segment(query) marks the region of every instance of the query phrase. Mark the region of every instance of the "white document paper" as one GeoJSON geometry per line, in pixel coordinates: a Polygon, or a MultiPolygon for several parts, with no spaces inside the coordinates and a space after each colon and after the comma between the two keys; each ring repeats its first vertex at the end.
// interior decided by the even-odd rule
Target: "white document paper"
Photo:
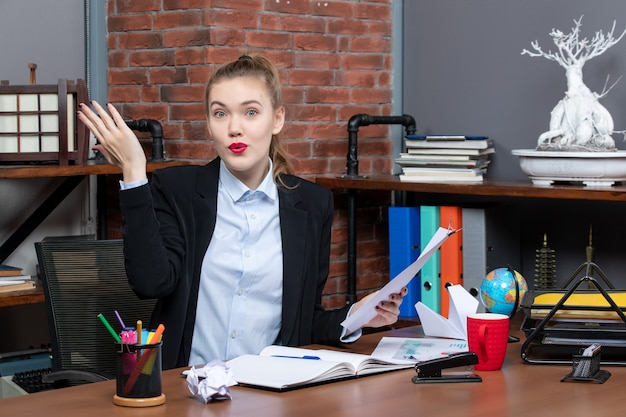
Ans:
{"type": "Polygon", "coordinates": [[[415,362],[419,362],[448,356],[454,354],[468,351],[468,345],[466,341],[455,340],[451,339],[422,337],[414,338],[388,337],[383,337],[371,355],[373,357],[388,360],[403,360],[415,362]]]}
{"type": "Polygon", "coordinates": [[[427,261],[439,248],[448,237],[456,231],[440,227],[433,236],[426,246],[421,252],[419,257],[405,269],[392,279],[380,290],[364,305],[345,319],[341,324],[346,330],[348,335],[361,328],[370,320],[376,316],[375,306],[380,302],[388,299],[391,294],[400,292],[418,273],[427,261]]]}
{"type": "Polygon", "coordinates": [[[479,301],[474,297],[461,285],[453,285],[447,288],[450,301],[449,306],[449,317],[446,318],[432,310],[420,301],[415,306],[425,335],[430,336],[467,340],[467,316],[477,312],[479,301]]]}

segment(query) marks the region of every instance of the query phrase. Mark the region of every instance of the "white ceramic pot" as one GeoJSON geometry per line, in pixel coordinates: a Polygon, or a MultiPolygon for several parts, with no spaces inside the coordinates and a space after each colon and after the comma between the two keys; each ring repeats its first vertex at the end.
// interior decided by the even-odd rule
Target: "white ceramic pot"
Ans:
{"type": "Polygon", "coordinates": [[[552,151],[538,151],[530,149],[511,150],[513,155],[519,156],[521,169],[532,181],[536,185],[552,185],[555,181],[570,182],[579,182],[589,186],[610,186],[617,182],[626,181],[626,151],[620,150],[613,152],[574,152],[552,151]]]}

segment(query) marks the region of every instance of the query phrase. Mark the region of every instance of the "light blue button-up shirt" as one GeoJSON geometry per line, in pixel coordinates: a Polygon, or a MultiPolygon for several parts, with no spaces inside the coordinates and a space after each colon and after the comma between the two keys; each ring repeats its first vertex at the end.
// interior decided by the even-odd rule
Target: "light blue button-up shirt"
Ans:
{"type": "Polygon", "coordinates": [[[195,324],[189,365],[203,364],[215,359],[227,360],[243,354],[258,354],[262,348],[275,342],[281,328],[283,271],[278,192],[272,177],[270,160],[270,170],[256,191],[250,190],[221,163],[217,207],[217,218],[213,237],[203,260],[195,324]]]}
{"type": "MultiPolygon", "coordinates": [[[[214,359],[227,360],[243,354],[257,353],[267,345],[277,343],[282,321],[282,294],[283,270],[278,191],[272,177],[272,163],[270,159],[270,170],[256,191],[250,190],[229,171],[221,160],[216,224],[213,236],[203,260],[189,366],[207,363],[214,359]]],[[[344,328],[341,339],[345,343],[353,342],[361,336],[361,330],[346,336],[344,328]]],[[[129,183],[120,182],[120,188],[124,190],[146,184],[148,179],[129,183]]]]}

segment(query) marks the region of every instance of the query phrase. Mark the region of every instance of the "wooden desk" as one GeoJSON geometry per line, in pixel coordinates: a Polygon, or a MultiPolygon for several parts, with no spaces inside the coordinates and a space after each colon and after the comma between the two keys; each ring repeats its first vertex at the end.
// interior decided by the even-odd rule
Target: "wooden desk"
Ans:
{"type": "MultiPolygon", "coordinates": [[[[115,406],[111,401],[116,387],[114,381],[104,382],[0,400],[0,414],[8,416],[90,416],[207,416],[304,417],[391,416],[476,417],[495,416],[522,417],[561,416],[622,415],[624,408],[622,397],[626,368],[618,367],[605,368],[613,374],[605,384],[570,382],[559,382],[570,370],[568,366],[532,365],[523,363],[520,357],[521,342],[509,345],[506,361],[501,371],[477,372],[484,380],[480,383],[458,383],[415,385],[410,381],[415,371],[410,369],[280,393],[241,387],[233,387],[234,400],[205,404],[190,396],[184,379],[180,375],[181,369],[164,371],[163,390],[167,397],[164,405],[140,410],[115,406]]],[[[382,335],[413,337],[418,333],[414,327],[367,335],[350,347],[351,351],[370,353],[382,335]]]]}

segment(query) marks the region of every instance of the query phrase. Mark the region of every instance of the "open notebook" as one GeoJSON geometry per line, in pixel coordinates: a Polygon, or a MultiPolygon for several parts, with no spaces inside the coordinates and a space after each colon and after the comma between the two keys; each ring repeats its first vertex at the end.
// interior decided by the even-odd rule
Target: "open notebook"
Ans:
{"type": "Polygon", "coordinates": [[[367,355],[329,350],[306,349],[271,345],[263,349],[259,355],[242,355],[227,362],[233,373],[234,379],[240,384],[276,390],[286,390],[328,382],[400,369],[410,368],[415,365],[415,361],[377,359],[367,355]]]}

